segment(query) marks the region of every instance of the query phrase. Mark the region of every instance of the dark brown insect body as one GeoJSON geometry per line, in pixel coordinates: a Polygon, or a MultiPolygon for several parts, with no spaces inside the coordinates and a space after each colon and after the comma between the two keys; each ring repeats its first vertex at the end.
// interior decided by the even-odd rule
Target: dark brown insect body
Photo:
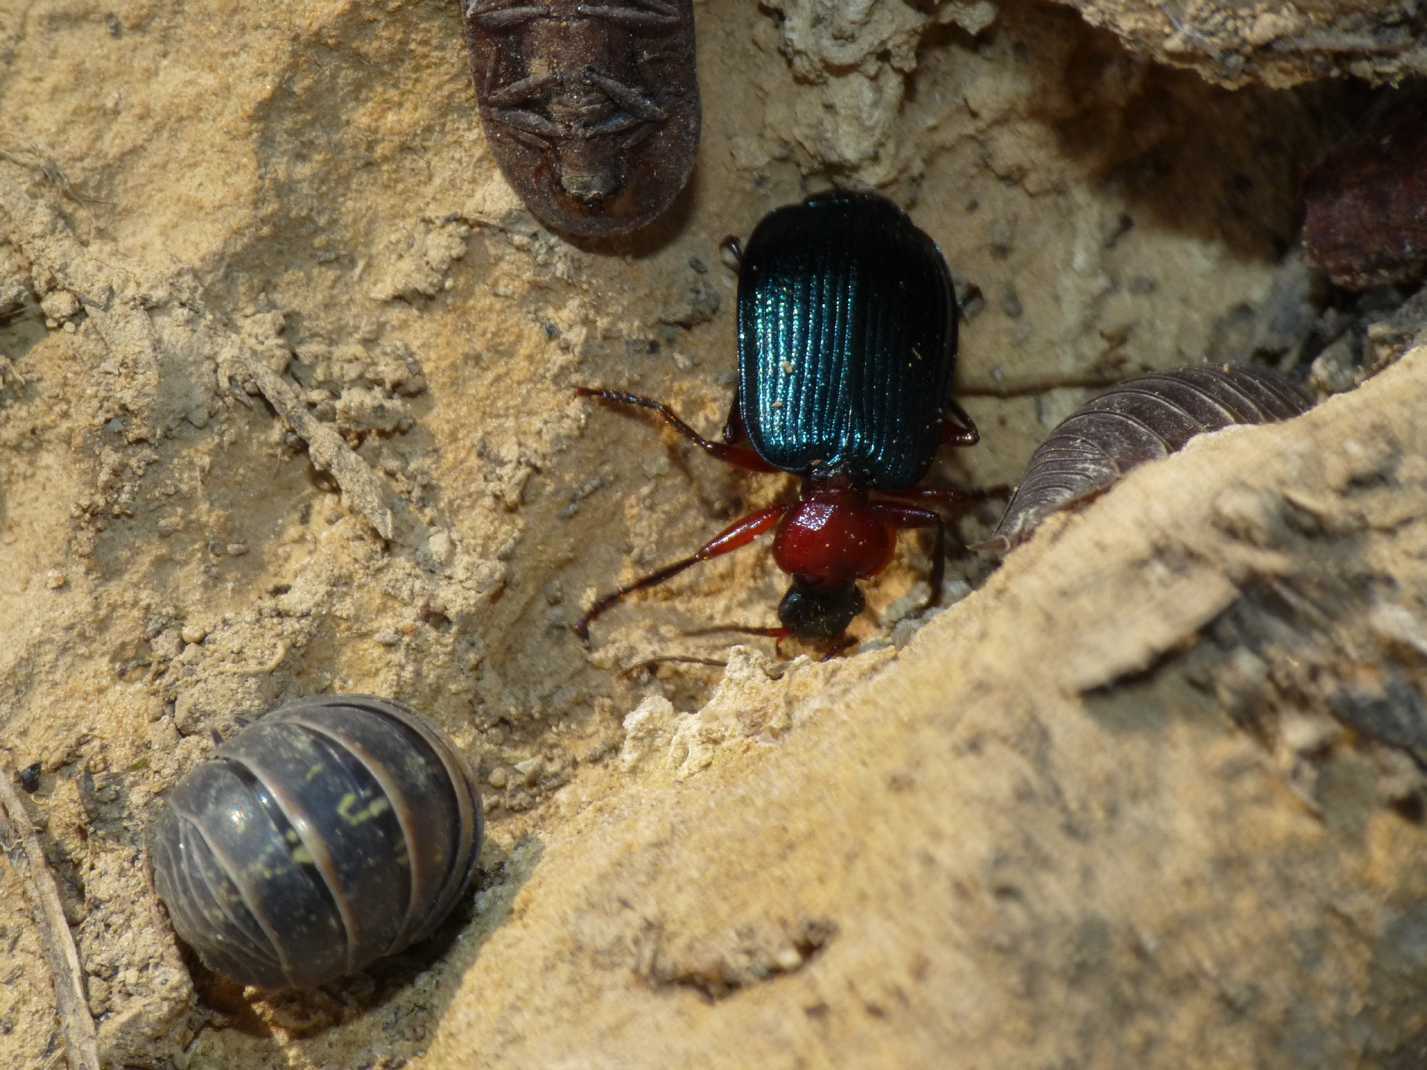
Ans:
{"type": "Polygon", "coordinates": [[[480,110],[487,139],[507,179],[536,216],[550,228],[577,236],[596,237],[625,233],[647,224],[669,207],[689,179],[699,138],[700,110],[695,61],[692,0],[461,0],[480,110]]]}
{"type": "Polygon", "coordinates": [[[987,546],[1003,552],[1022,542],[1047,515],[1102,493],[1131,469],[1179,450],[1193,436],[1233,425],[1274,422],[1300,414],[1311,406],[1311,400],[1297,387],[1277,375],[1256,367],[1186,369],[1129,379],[1094,398],[1061,423],[1033,453],[1024,475],[987,546]]]}
{"type": "Polygon", "coordinates": [[[1305,250],[1310,263],[1327,271],[1334,282],[1351,290],[1410,280],[1427,270],[1427,118],[1420,104],[1409,107],[1362,138],[1333,153],[1316,168],[1306,182],[1305,250]]]}
{"type": "Polygon", "coordinates": [[[271,989],[320,986],[430,936],[466,893],[473,881],[483,828],[480,802],[471,770],[447,738],[429,722],[396,703],[361,695],[303,700],[272,712],[233,738],[169,792],[149,830],[149,854],[155,887],[178,935],[210,968],[244,984],[271,989]]]}

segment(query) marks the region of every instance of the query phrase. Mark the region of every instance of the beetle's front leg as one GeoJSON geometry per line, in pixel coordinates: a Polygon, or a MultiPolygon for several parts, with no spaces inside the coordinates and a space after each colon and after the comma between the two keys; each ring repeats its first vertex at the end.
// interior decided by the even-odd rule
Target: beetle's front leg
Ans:
{"type": "Polygon", "coordinates": [[[929,596],[923,607],[923,612],[940,604],[945,573],[946,547],[946,524],[940,515],[930,510],[882,502],[873,502],[869,508],[877,518],[898,530],[932,527],[935,532],[931,571],[929,596]]]}

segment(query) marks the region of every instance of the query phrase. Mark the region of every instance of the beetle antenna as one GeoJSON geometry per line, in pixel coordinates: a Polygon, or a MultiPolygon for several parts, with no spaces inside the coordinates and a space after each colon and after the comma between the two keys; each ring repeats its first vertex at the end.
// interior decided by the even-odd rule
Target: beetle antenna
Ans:
{"type": "Polygon", "coordinates": [[[791,634],[787,628],[774,626],[754,626],[730,624],[714,625],[684,632],[685,637],[700,637],[710,635],[735,633],[780,639],[786,637],[791,634]]]}
{"type": "Polygon", "coordinates": [[[654,586],[667,580],[705,559],[696,553],[672,563],[617,589],[598,599],[572,628],[583,644],[589,646],[589,629],[592,622],[630,593],[654,586]]]}
{"type": "Polygon", "coordinates": [[[775,505],[754,512],[736,521],[714,537],[693,554],[676,561],[621,587],[597,600],[573,627],[576,634],[587,646],[591,622],[629,594],[662,583],[694,565],[739,549],[777,526],[789,507],[785,505],[775,505]]]}
{"type": "Polygon", "coordinates": [[[630,678],[642,670],[651,669],[663,664],[694,664],[714,667],[727,668],[727,662],[722,660],[695,656],[675,655],[664,655],[646,659],[635,663],[622,670],[621,675],[630,678]]]}
{"type": "Polygon", "coordinates": [[[777,626],[759,626],[726,624],[709,626],[683,633],[687,636],[694,637],[721,634],[742,634],[775,639],[775,655],[783,659],[782,642],[792,634],[787,627],[777,626]]]}

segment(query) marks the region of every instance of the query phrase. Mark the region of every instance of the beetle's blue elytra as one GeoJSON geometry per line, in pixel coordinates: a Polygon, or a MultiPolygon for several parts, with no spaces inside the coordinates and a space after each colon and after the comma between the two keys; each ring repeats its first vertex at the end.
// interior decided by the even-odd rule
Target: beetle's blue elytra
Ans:
{"type": "Polygon", "coordinates": [[[832,193],[773,211],[757,226],[744,251],[738,280],[739,411],[752,447],[773,467],[815,478],[841,473],[858,485],[880,489],[910,488],[923,478],[939,445],[957,351],[957,308],[949,270],[937,245],[889,200],[870,194],[832,193]]]}

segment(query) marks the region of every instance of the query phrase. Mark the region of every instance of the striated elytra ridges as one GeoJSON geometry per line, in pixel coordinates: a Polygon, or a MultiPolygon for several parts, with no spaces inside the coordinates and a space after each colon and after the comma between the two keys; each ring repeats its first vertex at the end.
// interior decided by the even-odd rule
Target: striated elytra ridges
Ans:
{"type": "Polygon", "coordinates": [[[987,547],[1004,551],[1024,541],[1045,516],[1102,492],[1132,468],[1180,450],[1193,436],[1238,424],[1269,423],[1299,415],[1311,407],[1312,401],[1298,386],[1265,369],[1244,366],[1219,368],[1204,367],[1152,374],[1128,380],[1098,395],[1058,425],[1034,453],[987,547]]]}
{"type": "Polygon", "coordinates": [[[168,793],[148,831],[153,881],[177,933],[210,968],[240,982],[268,989],[316,987],[429,937],[469,890],[474,878],[483,829],[482,809],[472,770],[444,734],[423,718],[396,702],[366,696],[308,698],[273,711],[226,743],[168,793]]]}
{"type": "Polygon", "coordinates": [[[742,257],[738,300],[739,410],[752,447],[771,466],[801,475],[846,474],[857,485],[880,489],[910,488],[923,478],[939,444],[957,346],[957,312],[950,272],[936,244],[890,201],[872,194],[836,192],[775,210],[757,226],[742,257]]]}

